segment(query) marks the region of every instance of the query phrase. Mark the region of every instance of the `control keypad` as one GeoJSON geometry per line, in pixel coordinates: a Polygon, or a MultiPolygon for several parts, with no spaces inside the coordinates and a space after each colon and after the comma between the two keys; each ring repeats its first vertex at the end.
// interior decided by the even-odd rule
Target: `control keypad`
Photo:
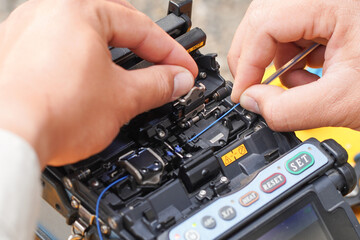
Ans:
{"type": "Polygon", "coordinates": [[[248,185],[238,191],[217,200],[180,224],[172,229],[169,234],[169,238],[173,240],[179,240],[174,236],[184,236],[185,240],[212,239],[217,237],[235,225],[264,207],[280,195],[289,190],[310,175],[321,168],[329,162],[328,158],[315,146],[309,143],[304,144],[290,152],[261,171],[258,174],[248,185]]]}

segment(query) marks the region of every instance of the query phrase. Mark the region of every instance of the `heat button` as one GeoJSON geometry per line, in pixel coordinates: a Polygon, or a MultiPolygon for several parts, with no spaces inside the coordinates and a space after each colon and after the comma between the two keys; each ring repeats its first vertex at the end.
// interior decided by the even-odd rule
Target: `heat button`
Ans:
{"type": "Polygon", "coordinates": [[[259,195],[258,193],[254,191],[251,191],[247,193],[240,198],[239,201],[240,204],[245,207],[249,206],[255,202],[259,199],[259,195]]]}
{"type": "Polygon", "coordinates": [[[263,192],[270,193],[274,191],[286,183],[286,179],[284,175],[280,173],[275,173],[261,182],[260,186],[263,192]]]}
{"type": "Polygon", "coordinates": [[[313,165],[315,161],[313,156],[310,153],[306,152],[301,152],[286,162],[286,167],[287,171],[291,173],[296,175],[301,173],[313,165]]]}

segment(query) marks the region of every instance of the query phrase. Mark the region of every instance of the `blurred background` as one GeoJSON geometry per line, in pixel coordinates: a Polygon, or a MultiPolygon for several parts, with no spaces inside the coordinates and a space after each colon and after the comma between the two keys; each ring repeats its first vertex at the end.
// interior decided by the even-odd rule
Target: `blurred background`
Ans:
{"type": "MultiPolygon", "coordinates": [[[[202,53],[217,53],[219,62],[221,67],[221,73],[224,78],[232,81],[232,77],[227,66],[226,56],[236,29],[242,18],[251,0],[193,0],[193,7],[192,18],[194,27],[200,27],[207,35],[207,41],[206,46],[202,49],[202,53]]],[[[155,21],[165,16],[167,12],[168,0],[127,0],[139,10],[148,15],[151,19],[155,21]]],[[[0,20],[4,20],[13,9],[25,0],[0,0],[0,20]]]]}

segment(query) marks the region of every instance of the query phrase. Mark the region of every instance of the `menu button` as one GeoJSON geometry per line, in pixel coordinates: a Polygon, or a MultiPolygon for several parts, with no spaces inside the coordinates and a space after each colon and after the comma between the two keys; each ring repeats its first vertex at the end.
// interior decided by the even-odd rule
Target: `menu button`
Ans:
{"type": "Polygon", "coordinates": [[[212,229],[216,227],[216,222],[214,218],[210,216],[204,216],[202,219],[202,224],[205,228],[210,229],[212,229]]]}

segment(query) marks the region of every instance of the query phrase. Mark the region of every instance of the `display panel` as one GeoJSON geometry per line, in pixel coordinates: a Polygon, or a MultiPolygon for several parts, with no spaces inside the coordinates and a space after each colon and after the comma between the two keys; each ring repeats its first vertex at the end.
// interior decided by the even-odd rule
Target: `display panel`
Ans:
{"type": "Polygon", "coordinates": [[[276,226],[259,238],[259,240],[275,240],[279,239],[286,240],[296,240],[311,239],[324,240],[331,239],[324,227],[322,223],[311,204],[307,204],[306,206],[302,208],[298,211],[276,226]]]}

